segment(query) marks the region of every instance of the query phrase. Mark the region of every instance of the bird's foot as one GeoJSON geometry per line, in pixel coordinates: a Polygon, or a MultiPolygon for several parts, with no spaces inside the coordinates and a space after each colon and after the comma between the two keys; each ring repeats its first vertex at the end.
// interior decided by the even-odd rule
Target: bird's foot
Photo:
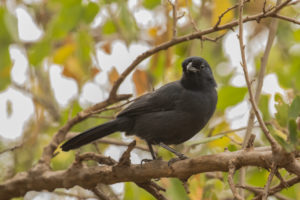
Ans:
{"type": "Polygon", "coordinates": [[[162,158],[160,157],[158,157],[154,159],[142,159],[141,161],[141,165],[143,165],[145,163],[157,160],[162,160],[162,158]]]}
{"type": "Polygon", "coordinates": [[[144,163],[153,161],[153,159],[142,159],[140,164],[143,165],[144,163]]]}
{"type": "Polygon", "coordinates": [[[182,160],[188,159],[188,157],[183,154],[180,154],[178,157],[170,159],[168,162],[168,166],[170,166],[176,162],[182,160]]]}

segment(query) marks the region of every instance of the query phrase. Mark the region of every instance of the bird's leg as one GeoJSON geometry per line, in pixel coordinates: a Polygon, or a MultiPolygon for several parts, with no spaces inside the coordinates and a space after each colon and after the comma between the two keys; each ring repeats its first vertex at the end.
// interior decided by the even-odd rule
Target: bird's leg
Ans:
{"type": "Polygon", "coordinates": [[[160,141],[159,146],[160,146],[173,153],[179,158],[182,160],[185,159],[189,158],[188,157],[181,153],[176,151],[176,150],[172,148],[161,142],[160,141]]]}
{"type": "Polygon", "coordinates": [[[170,165],[179,160],[183,160],[188,158],[188,157],[181,153],[176,151],[176,150],[172,148],[161,142],[160,141],[159,146],[160,146],[171,152],[175,154],[178,158],[174,158],[169,161],[168,164],[169,165],[170,165]]]}
{"type": "Polygon", "coordinates": [[[157,156],[153,149],[152,144],[148,142],[147,143],[148,147],[152,156],[153,160],[156,160],[157,158],[157,156]]]}
{"type": "MultiPolygon", "coordinates": [[[[157,156],[153,149],[152,144],[147,141],[147,144],[150,152],[154,161],[155,160],[157,159],[157,156]]],[[[149,159],[142,159],[141,164],[144,162],[149,162],[153,160],[149,159]]]]}

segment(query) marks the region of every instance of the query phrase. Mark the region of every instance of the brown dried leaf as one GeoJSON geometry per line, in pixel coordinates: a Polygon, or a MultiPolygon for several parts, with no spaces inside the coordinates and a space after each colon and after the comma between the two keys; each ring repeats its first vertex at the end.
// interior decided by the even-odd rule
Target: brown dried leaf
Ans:
{"type": "Polygon", "coordinates": [[[133,81],[135,85],[135,90],[136,88],[137,95],[140,95],[150,90],[149,78],[148,77],[147,73],[145,71],[139,70],[137,69],[133,74],[133,81]]]}
{"type": "Polygon", "coordinates": [[[111,42],[105,42],[101,47],[101,48],[105,53],[110,54],[111,54],[111,42]]]}
{"type": "Polygon", "coordinates": [[[119,77],[119,74],[115,67],[113,67],[111,71],[109,73],[109,80],[112,85],[119,77]]]}
{"type": "Polygon", "coordinates": [[[93,79],[100,71],[97,67],[96,67],[95,66],[91,68],[91,75],[93,79]]]}

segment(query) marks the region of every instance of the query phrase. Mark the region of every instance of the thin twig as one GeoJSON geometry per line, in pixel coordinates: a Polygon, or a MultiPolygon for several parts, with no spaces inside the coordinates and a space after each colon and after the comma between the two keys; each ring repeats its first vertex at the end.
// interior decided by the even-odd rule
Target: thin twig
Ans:
{"type": "MultiPolygon", "coordinates": [[[[263,83],[264,78],[270,51],[274,40],[278,24],[276,19],[272,19],[271,24],[269,28],[269,31],[268,38],[264,54],[261,60],[261,64],[259,74],[257,79],[257,83],[255,93],[255,103],[257,104],[259,101],[262,89],[263,83]]],[[[253,107],[250,112],[250,115],[248,121],[247,129],[244,138],[243,144],[243,148],[246,148],[246,144],[247,145],[254,126],[255,112],[254,114],[253,107]]],[[[242,168],[240,171],[240,184],[243,185],[245,181],[246,168],[242,168]]],[[[264,2],[263,13],[267,13],[266,12],[265,8],[266,0],[264,2]]],[[[240,195],[244,196],[243,192],[241,190],[240,195]]],[[[281,1],[277,1],[277,5],[279,5],[281,1]]]]}
{"type": "Polygon", "coordinates": [[[229,160],[229,164],[228,168],[229,166],[228,175],[228,182],[231,190],[235,198],[236,199],[241,200],[243,199],[238,193],[234,183],[234,179],[233,177],[235,172],[236,166],[235,168],[234,162],[232,159],[230,162],[229,160]]]}
{"type": "MultiPolygon", "coordinates": [[[[252,91],[251,82],[249,77],[246,59],[245,52],[245,46],[243,40],[243,17],[242,19],[243,11],[243,0],[239,0],[239,35],[238,35],[241,53],[242,60],[241,64],[243,69],[245,78],[247,85],[251,104],[257,119],[263,132],[270,143],[272,148],[275,153],[276,150],[277,152],[280,147],[278,143],[276,141],[271,135],[262,118],[256,103],[255,98],[252,91]]],[[[278,10],[279,7],[283,7],[281,3],[280,5],[276,6],[275,10],[278,10]]]]}
{"type": "Polygon", "coordinates": [[[300,25],[300,21],[296,20],[296,19],[281,15],[276,13],[276,14],[273,15],[273,17],[287,21],[300,25]]]}
{"type": "Polygon", "coordinates": [[[31,97],[33,101],[37,102],[39,104],[45,108],[53,118],[55,121],[59,121],[60,117],[60,113],[58,108],[57,107],[53,102],[49,101],[49,99],[43,97],[36,94],[29,89],[22,85],[17,84],[19,83],[13,82],[12,81],[12,86],[17,89],[21,91],[22,93],[31,97]]]}
{"type": "Polygon", "coordinates": [[[186,2],[186,6],[189,8],[188,15],[190,22],[191,23],[194,30],[195,31],[199,31],[199,30],[191,14],[191,10],[189,6],[188,5],[189,1],[188,0],[184,1],[186,2]]]}
{"type": "Polygon", "coordinates": [[[262,8],[264,14],[265,12],[266,14],[266,6],[267,0],[264,0],[263,9],[262,8]]]}
{"type": "MultiPolygon", "coordinates": [[[[226,9],[218,18],[218,20],[214,26],[216,29],[220,24],[222,19],[225,15],[226,14],[230,11],[238,7],[239,4],[235,4],[235,5],[231,7],[226,9]]],[[[244,0],[244,3],[246,3],[250,1],[251,0],[244,0]]]]}
{"type": "Polygon", "coordinates": [[[6,152],[13,151],[17,149],[22,147],[24,143],[22,141],[22,143],[9,148],[5,149],[0,152],[0,154],[2,154],[6,152]]]}
{"type": "Polygon", "coordinates": [[[91,189],[99,199],[100,200],[106,200],[104,199],[113,200],[120,200],[120,199],[114,192],[110,186],[105,184],[99,183],[92,189],[91,189]]]}
{"type": "MultiPolygon", "coordinates": [[[[275,186],[270,189],[269,190],[269,195],[273,195],[278,192],[286,188],[285,185],[288,184],[290,187],[300,182],[300,176],[299,178],[298,176],[286,181],[283,182],[286,182],[286,184],[280,183],[276,186],[275,186]]],[[[252,192],[256,194],[258,196],[255,198],[259,199],[261,198],[264,191],[264,189],[260,187],[256,187],[247,185],[236,185],[236,187],[242,188],[252,192]]]]}
{"type": "Polygon", "coordinates": [[[73,197],[77,198],[78,199],[86,199],[95,198],[95,196],[93,195],[87,195],[85,196],[72,193],[69,193],[61,191],[54,191],[53,193],[60,196],[73,197]]]}
{"type": "Polygon", "coordinates": [[[248,149],[252,149],[254,145],[254,142],[256,135],[252,134],[251,135],[249,139],[245,148],[248,149]]]}
{"type": "Polygon", "coordinates": [[[103,164],[111,166],[112,165],[116,164],[117,162],[111,158],[109,157],[103,156],[103,155],[91,152],[87,152],[82,154],[76,155],[76,162],[80,162],[88,160],[93,160],[99,163],[99,164],[103,164]]]}
{"type": "Polygon", "coordinates": [[[280,181],[282,185],[284,185],[285,188],[289,187],[289,186],[283,178],[278,170],[277,169],[275,174],[276,176],[280,181]]]}
{"type": "Polygon", "coordinates": [[[174,4],[171,0],[168,0],[169,3],[172,7],[172,12],[173,24],[173,28],[172,26],[173,30],[173,38],[175,38],[177,34],[177,19],[178,21],[177,12],[177,0],[174,0],[174,4]]]}
{"type": "Polygon", "coordinates": [[[109,197],[108,197],[103,193],[99,190],[98,191],[97,187],[94,187],[92,190],[94,194],[99,198],[97,199],[104,200],[110,200],[109,197]]]}
{"type": "Polygon", "coordinates": [[[165,190],[166,189],[162,188],[153,182],[152,181],[148,181],[148,182],[141,183],[137,183],[136,181],[136,183],[138,186],[144,189],[151,194],[158,200],[167,200],[166,197],[165,197],[159,192],[160,190],[165,191],[165,190]]]}
{"type": "Polygon", "coordinates": [[[118,162],[117,167],[121,167],[128,166],[131,164],[130,155],[131,152],[134,148],[136,144],[136,142],[134,139],[128,146],[127,150],[123,153],[119,160],[119,164],[118,162]]]}
{"type": "Polygon", "coordinates": [[[276,166],[275,162],[273,162],[270,173],[268,177],[267,183],[266,184],[264,188],[262,199],[263,200],[267,200],[269,192],[269,189],[273,178],[277,170],[277,166],[276,166]]]}
{"type": "MultiPolygon", "coordinates": [[[[145,59],[162,50],[165,50],[177,44],[188,41],[196,39],[198,39],[204,36],[221,30],[232,29],[239,24],[239,20],[234,20],[234,21],[227,23],[223,25],[219,25],[217,28],[213,27],[207,29],[182,36],[177,36],[174,40],[174,38],[171,40],[163,43],[143,53],[136,58],[121,74],[112,87],[112,88],[109,95],[109,99],[114,99],[116,95],[117,91],[121,84],[125,79],[136,67],[139,64],[145,59]]],[[[248,16],[242,19],[243,24],[244,23],[250,21],[258,21],[265,18],[272,17],[272,14],[273,15],[278,12],[288,4],[291,0],[286,0],[289,2],[285,2],[279,5],[280,6],[275,6],[274,9],[265,13],[262,12],[251,16],[248,16]]]]}
{"type": "Polygon", "coordinates": [[[221,35],[214,38],[212,38],[205,36],[201,37],[200,39],[203,41],[208,40],[206,41],[216,42],[221,38],[227,34],[225,33],[221,35]]]}
{"type": "Polygon", "coordinates": [[[279,193],[277,194],[272,195],[277,198],[279,200],[294,200],[292,199],[282,195],[279,193]]]}

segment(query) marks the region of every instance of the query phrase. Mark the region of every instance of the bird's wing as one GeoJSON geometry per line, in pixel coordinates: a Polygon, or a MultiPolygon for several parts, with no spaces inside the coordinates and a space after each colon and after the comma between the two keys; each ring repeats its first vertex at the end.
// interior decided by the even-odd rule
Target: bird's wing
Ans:
{"type": "Polygon", "coordinates": [[[117,117],[128,116],[128,117],[141,115],[145,113],[157,112],[175,109],[176,105],[179,100],[182,90],[182,88],[179,82],[172,82],[150,93],[144,95],[140,97],[134,102],[122,111],[119,113],[117,117]]]}

